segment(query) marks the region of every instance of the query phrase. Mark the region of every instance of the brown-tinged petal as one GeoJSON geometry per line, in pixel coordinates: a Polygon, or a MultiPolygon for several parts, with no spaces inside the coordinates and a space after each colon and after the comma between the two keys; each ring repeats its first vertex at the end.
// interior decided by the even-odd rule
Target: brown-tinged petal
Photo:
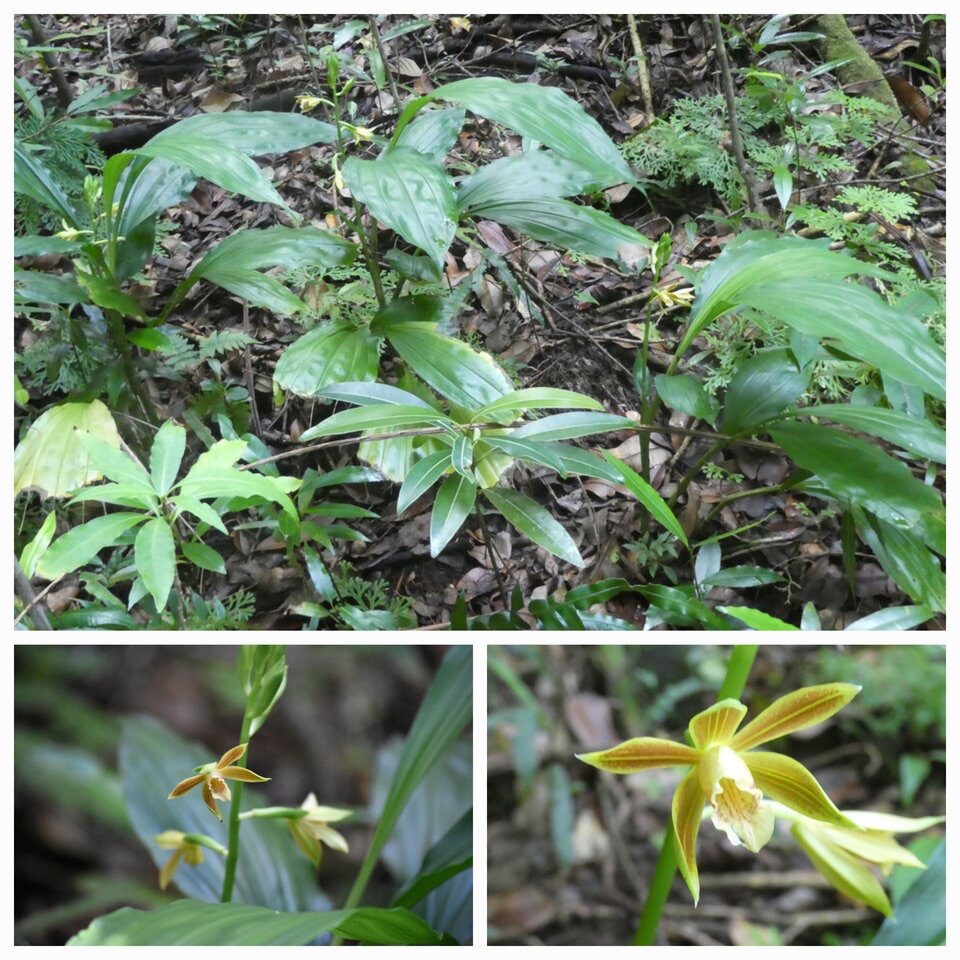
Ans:
{"type": "Polygon", "coordinates": [[[856,685],[845,683],[832,683],[801,688],[778,699],[732,737],[728,745],[740,752],[826,720],[852,700],[861,688],[856,685]]]}
{"type": "Polygon", "coordinates": [[[222,768],[236,763],[243,755],[247,748],[248,744],[244,743],[236,746],[223,754],[217,764],[217,768],[222,768]]]}
{"type": "Polygon", "coordinates": [[[607,772],[626,774],[653,768],[696,764],[701,754],[692,747],[672,741],[658,738],[643,737],[631,739],[607,750],[577,755],[577,759],[607,772]]]}
{"type": "Polygon", "coordinates": [[[886,894],[879,882],[863,861],[833,844],[816,829],[808,829],[804,823],[796,823],[791,830],[793,834],[822,875],[839,891],[856,900],[863,902],[888,917],[893,913],[886,894]]]}
{"type": "Polygon", "coordinates": [[[264,782],[270,779],[258,775],[246,768],[237,766],[218,767],[218,772],[221,777],[246,782],[264,782]]]}
{"type": "Polygon", "coordinates": [[[777,753],[756,751],[741,754],[741,758],[749,769],[756,785],[765,795],[804,815],[817,820],[857,829],[855,825],[839,811],[820,786],[809,770],[793,758],[777,753]]]}
{"type": "Polygon", "coordinates": [[[202,790],[202,793],[204,801],[210,810],[216,815],[218,819],[222,821],[213,792],[210,785],[209,780],[204,783],[202,790]]]}
{"type": "Polygon", "coordinates": [[[726,699],[715,704],[692,718],[688,728],[694,746],[702,750],[714,744],[728,742],[735,733],[747,711],[746,707],[735,699],[726,699]]]}
{"type": "Polygon", "coordinates": [[[175,786],[169,795],[168,799],[176,798],[184,794],[205,780],[205,775],[199,774],[187,778],[183,780],[175,786]]]}
{"type": "Polygon", "coordinates": [[[696,841],[705,804],[704,794],[699,781],[698,771],[695,767],[682,780],[675,791],[672,802],[672,818],[674,829],[674,839],[679,869],[693,897],[695,906],[699,899],[699,880],[695,854],[696,841]]]}
{"type": "Polygon", "coordinates": [[[707,751],[698,767],[699,782],[713,808],[712,821],[715,827],[724,832],[733,845],[743,845],[747,850],[756,853],[770,840],[774,829],[774,811],[763,801],[763,797],[742,757],[726,745],[720,744],[707,751]]]}

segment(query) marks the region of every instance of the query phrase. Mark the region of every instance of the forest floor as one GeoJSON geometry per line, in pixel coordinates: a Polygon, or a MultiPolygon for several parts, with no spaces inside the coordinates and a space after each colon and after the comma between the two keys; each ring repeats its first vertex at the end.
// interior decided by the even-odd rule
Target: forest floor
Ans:
{"type": "MultiPolygon", "coordinates": [[[[429,553],[429,497],[396,516],[394,485],[381,483],[335,489],[336,497],[378,514],[350,524],[363,538],[338,541],[333,563],[403,599],[404,624],[446,626],[459,596],[471,615],[494,613],[517,587],[526,602],[615,576],[636,583],[689,583],[693,565],[648,531],[646,517],[624,490],[599,480],[563,479],[544,469],[516,473],[514,486],[550,508],[578,545],[587,565],[580,571],[527,541],[496,515],[489,516],[490,545],[471,519],[437,559],[429,553]]],[[[319,71],[302,38],[352,51],[357,67],[371,71],[369,24],[343,15],[323,24],[316,18],[110,16],[60,17],[59,26],[79,36],[61,56],[69,76],[91,83],[99,73],[140,91],[113,111],[114,126],[161,123],[206,111],[295,108],[294,96],[318,91],[319,71]]],[[[446,258],[445,280],[452,287],[467,281],[475,286],[459,319],[460,334],[500,359],[522,387],[563,387],[595,397],[613,414],[635,415],[639,404],[634,365],[641,346],[650,281],[598,260],[560,253],[530,239],[518,243],[503,226],[484,220],[477,228],[481,241],[504,258],[520,285],[515,291],[493,271],[476,276],[476,252],[456,240],[446,258]]],[[[825,628],[839,628],[878,609],[909,602],[869,553],[859,553],[852,579],[843,570],[839,516],[820,501],[775,489],[793,467],[780,451],[737,443],[715,456],[710,472],[696,474],[678,505],[681,524],[702,538],[727,533],[724,557],[777,572],[784,581],[755,588],[714,588],[708,603],[746,604],[794,624],[812,602],[825,628]]],[[[625,18],[601,16],[389,18],[380,20],[393,76],[408,97],[464,77],[486,75],[561,87],[621,142],[650,123],[635,76],[622,73],[635,52],[625,18]]],[[[275,454],[292,450],[300,434],[325,415],[319,402],[275,395],[272,371],[283,349],[303,332],[300,323],[246,306],[218,287],[205,286],[197,298],[180,307],[171,320],[191,342],[230,329],[253,335],[255,342],[211,362],[178,369],[159,364],[146,380],[161,419],[195,415],[213,431],[215,415],[226,415],[240,434],[249,429],[275,454]]],[[[616,187],[602,199],[611,213],[653,240],[669,234],[673,253],[659,284],[681,296],[656,306],[651,372],[661,373],[686,321],[685,271],[709,265],[742,224],[717,192],[697,182],[666,190],[652,183],[647,195],[616,187]]],[[[201,180],[189,199],[168,211],[157,251],[134,292],[150,312],[212,245],[238,229],[275,223],[277,208],[245,200],[201,180]]],[[[305,621],[293,611],[316,596],[276,539],[259,535],[255,526],[217,544],[226,557],[226,575],[203,574],[203,595],[224,598],[242,589],[254,593],[256,610],[248,627],[298,629],[305,621]]],[[[656,115],[667,115],[679,100],[718,93],[715,47],[701,17],[661,16],[643,22],[656,115]]],[[[319,222],[335,207],[326,146],[264,159],[276,188],[293,209],[319,222]]],[[[661,431],[651,434],[650,482],[666,499],[711,441],[689,435],[703,422],[665,408],[661,431]]],[[[919,254],[928,275],[944,274],[944,174],[935,174],[936,189],[917,195],[919,213],[894,231],[890,241],[919,254]]],[[[862,45],[892,71],[916,50],[917,18],[849,17],[862,45]]],[[[359,80],[349,95],[354,122],[388,135],[397,113],[389,87],[359,80]]],[[[520,150],[520,138],[484,122],[468,121],[455,151],[462,161],[485,161],[520,150]]],[[[823,203],[845,182],[889,184],[890,177],[876,167],[886,146],[849,144],[855,168],[809,188],[823,203]]],[[[355,448],[347,444],[286,460],[287,469],[325,471],[356,463],[355,448]]],[[[689,369],[709,373],[733,342],[758,333],[731,325],[715,341],[696,340],[702,359],[689,369]]],[[[945,154],[943,109],[912,133],[919,149],[939,162],[945,154]]],[[[601,444],[632,466],[639,464],[639,438],[626,433],[606,435],[601,444]]],[[[638,627],[644,624],[644,610],[628,597],[611,600],[604,611],[638,627]]],[[[322,314],[331,291],[323,281],[306,280],[302,296],[322,314]]],[[[71,605],[80,588],[69,583],[47,598],[54,613],[71,605]]],[[[745,35],[756,36],[764,19],[748,16],[737,21],[745,35]]],[[[759,182],[761,200],[776,210],[774,184],[759,182]]],[[[814,93],[836,83],[828,73],[808,81],[814,93]]],[[[18,350],[30,345],[33,333],[20,324],[18,350]]],[[[740,45],[733,66],[750,62],[750,49],[740,45]]],[[[389,377],[395,361],[385,354],[380,369],[389,377]]],[[[926,627],[943,628],[943,619],[935,616],[926,627]]],[[[356,297],[370,296],[359,282],[356,297]]],[[[34,397],[43,406],[57,397],[34,397]]]]}

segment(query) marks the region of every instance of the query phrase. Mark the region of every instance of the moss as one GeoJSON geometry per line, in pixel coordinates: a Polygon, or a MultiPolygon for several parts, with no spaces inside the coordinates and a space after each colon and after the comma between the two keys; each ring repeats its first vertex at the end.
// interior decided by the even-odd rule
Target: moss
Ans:
{"type": "Polygon", "coordinates": [[[847,59],[849,62],[837,68],[835,74],[842,84],[864,84],[865,88],[860,95],[869,97],[895,109],[899,113],[899,105],[879,66],[861,46],[847,25],[843,15],[821,15],[818,21],[819,29],[826,35],[823,44],[824,61],[847,59]]]}

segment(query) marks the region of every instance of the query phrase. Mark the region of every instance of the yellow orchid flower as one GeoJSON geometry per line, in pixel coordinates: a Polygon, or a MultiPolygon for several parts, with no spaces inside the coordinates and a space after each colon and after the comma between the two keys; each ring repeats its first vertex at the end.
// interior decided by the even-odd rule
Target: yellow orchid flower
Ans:
{"type": "Polygon", "coordinates": [[[222,821],[217,805],[216,800],[230,801],[231,793],[225,781],[229,779],[245,782],[264,782],[270,779],[258,775],[247,768],[235,765],[245,754],[248,744],[243,743],[225,752],[218,761],[195,768],[195,775],[183,780],[175,786],[169,795],[168,799],[180,797],[201,783],[203,799],[210,810],[222,821]]]}
{"type": "Polygon", "coordinates": [[[181,831],[171,829],[164,832],[154,838],[156,843],[162,848],[175,850],[161,869],[159,877],[160,890],[166,890],[181,860],[191,865],[199,865],[204,862],[203,845],[225,856],[229,853],[223,845],[204,835],[186,834],[181,831]]]}
{"type": "Polygon", "coordinates": [[[691,768],[676,789],[671,806],[678,865],[696,904],[699,898],[699,880],[695,854],[696,841],[705,805],[711,805],[713,825],[724,832],[732,843],[757,853],[769,840],[774,828],[774,812],[764,800],[765,795],[810,818],[844,826],[853,826],[827,796],[811,773],[800,763],[785,755],[752,749],[764,743],[824,721],[846,705],[861,688],[844,682],[802,688],[778,699],[737,732],[748,708],[735,699],[722,700],[692,718],[687,729],[691,745],[653,737],[634,738],[607,750],[579,755],[577,759],[608,772],[626,774],[659,767],[687,766],[691,768]]]}
{"type": "Polygon", "coordinates": [[[298,847],[318,869],[322,858],[322,843],[345,854],[349,851],[346,839],[339,832],[327,824],[337,822],[350,816],[352,811],[319,805],[312,791],[302,804],[300,809],[308,811],[306,815],[288,820],[291,832],[298,847]]]}
{"type": "Polygon", "coordinates": [[[869,867],[876,866],[887,876],[896,864],[925,870],[923,862],[894,839],[894,834],[920,832],[943,822],[945,817],[912,818],[867,811],[844,811],[844,816],[855,826],[851,828],[830,824],[804,816],[773,802],[774,815],[793,821],[792,833],[821,874],[840,892],[877,910],[886,916],[893,914],[885,889],[869,867]]]}

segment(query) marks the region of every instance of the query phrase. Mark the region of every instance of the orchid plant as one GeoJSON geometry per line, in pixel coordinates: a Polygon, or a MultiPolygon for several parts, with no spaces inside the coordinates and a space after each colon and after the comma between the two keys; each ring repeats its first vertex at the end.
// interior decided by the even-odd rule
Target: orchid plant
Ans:
{"type": "Polygon", "coordinates": [[[689,720],[685,743],[654,737],[633,738],[608,749],[577,755],[579,760],[611,774],[630,774],[657,768],[678,766],[689,768],[673,794],[671,820],[635,943],[651,944],[676,864],[696,904],[701,893],[695,846],[702,822],[708,818],[734,844],[757,854],[772,838],[777,818],[790,822],[793,836],[828,882],[843,894],[864,903],[888,917],[892,915],[890,901],[870,866],[878,866],[887,874],[895,864],[922,869],[925,864],[894,840],[893,834],[917,832],[943,822],[943,817],[910,818],[874,812],[839,810],[807,768],[786,754],[756,750],[758,746],[827,721],[858,694],[860,686],[838,682],[805,687],[782,696],[742,727],[748,708],[735,696],[722,696],[745,682],[757,647],[738,647],[734,651],[720,700],[689,720]]]}
{"type": "Polygon", "coordinates": [[[260,769],[270,761],[257,747],[256,736],[286,688],[288,670],[283,646],[260,645],[240,647],[236,664],[245,700],[239,743],[223,752],[217,760],[196,764],[197,749],[146,718],[134,718],[122,740],[120,764],[131,822],[158,866],[161,891],[176,885],[186,897],[150,911],[121,909],[96,920],[70,942],[79,945],[125,944],[266,945],[356,941],[368,944],[457,944],[465,936],[459,916],[470,912],[472,832],[470,811],[461,812],[437,798],[436,781],[450,783],[450,763],[461,763],[460,736],[472,715],[470,648],[451,648],[423,701],[401,751],[390,754],[395,768],[384,796],[374,796],[375,825],[366,855],[342,909],[335,910],[317,884],[324,845],[344,856],[351,853],[347,838],[333,826],[353,816],[354,810],[320,804],[314,791],[298,806],[267,806],[244,796],[247,787],[259,788],[271,780],[250,768],[251,755],[260,769]],[[419,865],[399,876],[388,843],[418,786],[420,798],[430,792],[430,821],[419,865]],[[361,906],[372,871],[382,858],[403,885],[388,907],[361,906]],[[181,773],[194,769],[170,788],[177,770],[181,773]],[[446,912],[434,894],[446,900],[446,912]]]}

